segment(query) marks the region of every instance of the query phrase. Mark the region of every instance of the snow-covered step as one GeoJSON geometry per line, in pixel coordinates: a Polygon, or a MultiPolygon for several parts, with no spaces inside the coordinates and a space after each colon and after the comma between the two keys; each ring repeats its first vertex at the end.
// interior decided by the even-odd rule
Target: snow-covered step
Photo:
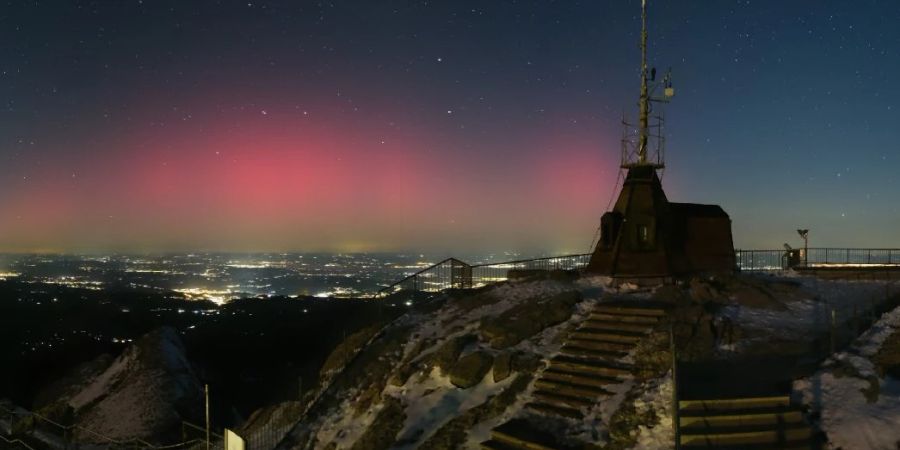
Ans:
{"type": "Polygon", "coordinates": [[[626,354],[635,347],[633,343],[614,342],[592,339],[584,339],[572,336],[571,335],[564,345],[587,349],[612,352],[619,352],[623,354],[626,354]]]}
{"type": "Polygon", "coordinates": [[[586,375],[579,373],[574,373],[558,368],[551,367],[543,372],[541,378],[545,380],[561,381],[567,383],[601,388],[608,385],[620,382],[621,380],[615,377],[608,377],[593,375],[586,375]]]}
{"type": "Polygon", "coordinates": [[[814,442],[814,432],[805,419],[802,412],[790,404],[790,397],[786,395],[778,396],[716,399],[685,400],[679,401],[679,419],[680,441],[683,448],[712,448],[722,450],[742,449],[750,450],[776,448],[783,449],[809,449],[814,442]]]}
{"type": "Polygon", "coordinates": [[[538,429],[524,419],[514,419],[493,429],[491,435],[491,440],[504,446],[502,447],[491,447],[501,449],[538,450],[558,450],[554,436],[538,429]]]}
{"type": "Polygon", "coordinates": [[[787,411],[785,412],[755,413],[749,414],[704,415],[692,416],[681,416],[679,422],[682,430],[700,430],[714,428],[739,427],[762,426],[778,426],[782,424],[797,424],[804,423],[804,419],[803,414],[799,411],[787,411]]]}
{"type": "Polygon", "coordinates": [[[577,339],[598,341],[607,342],[613,342],[629,344],[635,344],[640,340],[641,336],[639,336],[628,334],[623,334],[620,332],[585,331],[584,331],[578,330],[570,334],[570,339],[577,339]]]}
{"type": "Polygon", "coordinates": [[[578,419],[583,418],[583,413],[579,410],[575,408],[564,407],[540,402],[527,403],[526,408],[540,413],[560,416],[578,419]]]}
{"type": "Polygon", "coordinates": [[[601,304],[594,307],[592,311],[594,313],[599,313],[615,315],[636,316],[647,316],[662,317],[666,315],[666,311],[660,308],[649,307],[631,306],[605,305],[601,304]]]}
{"type": "Polygon", "coordinates": [[[577,396],[588,399],[596,399],[610,395],[612,395],[604,389],[596,386],[580,384],[569,381],[565,381],[541,378],[535,382],[535,386],[538,390],[573,396],[577,396]]]}
{"type": "Polygon", "coordinates": [[[562,362],[588,365],[589,366],[607,368],[617,370],[623,375],[632,373],[634,366],[628,363],[620,362],[606,358],[601,358],[590,356],[572,356],[560,354],[551,359],[551,363],[562,362]]]}
{"type": "Polygon", "coordinates": [[[627,352],[621,351],[616,351],[600,350],[580,347],[576,344],[566,344],[560,349],[560,354],[576,357],[587,357],[599,359],[603,359],[613,361],[621,358],[628,354],[627,352]]]}
{"type": "Polygon", "coordinates": [[[619,367],[602,363],[604,362],[593,360],[584,360],[559,356],[551,360],[551,368],[565,370],[569,372],[578,373],[589,375],[599,375],[609,377],[625,377],[631,375],[631,368],[619,367]]]}
{"type": "Polygon", "coordinates": [[[755,397],[741,398],[719,399],[683,400],[679,401],[679,409],[683,412],[702,412],[709,413],[733,411],[743,411],[757,409],[776,409],[780,408],[784,409],[790,407],[790,396],[783,396],[755,397]]]}
{"type": "Polygon", "coordinates": [[[636,323],[654,325],[659,322],[659,316],[633,315],[622,315],[603,313],[592,313],[588,318],[589,321],[616,321],[630,323],[636,323]]]}
{"type": "Polygon", "coordinates": [[[605,331],[611,331],[628,332],[641,334],[645,334],[651,331],[652,327],[648,325],[614,321],[605,321],[587,320],[579,327],[578,331],[590,331],[594,330],[605,331]]]}
{"type": "Polygon", "coordinates": [[[687,448],[704,448],[728,446],[759,445],[763,444],[776,445],[787,442],[803,442],[811,440],[813,436],[812,431],[809,426],[802,424],[798,426],[786,427],[775,429],[752,431],[742,431],[692,434],[682,431],[680,438],[681,446],[687,448]]]}
{"type": "Polygon", "coordinates": [[[586,408],[594,405],[596,400],[591,397],[587,397],[574,395],[570,395],[562,393],[539,389],[533,392],[533,398],[542,403],[563,407],[578,409],[581,408],[586,408]]]}

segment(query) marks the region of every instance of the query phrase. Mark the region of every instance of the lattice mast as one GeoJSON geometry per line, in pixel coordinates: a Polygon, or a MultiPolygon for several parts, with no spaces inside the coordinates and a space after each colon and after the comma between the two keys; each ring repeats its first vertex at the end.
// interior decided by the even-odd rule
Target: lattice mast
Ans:
{"type": "Polygon", "coordinates": [[[671,70],[667,71],[662,83],[656,81],[656,68],[650,68],[647,61],[648,41],[647,16],[647,0],[642,0],[641,7],[641,22],[642,26],[640,39],[641,57],[640,75],[641,81],[639,103],[639,115],[637,128],[623,119],[622,160],[622,168],[629,168],[639,166],[651,166],[657,169],[665,168],[663,155],[664,145],[663,125],[664,119],[660,111],[658,115],[653,115],[652,103],[667,103],[674,93],[671,83],[671,70]],[[664,97],[658,97],[652,96],[661,84],[664,90],[664,97]]]}
{"type": "Polygon", "coordinates": [[[642,23],[641,40],[641,83],[639,105],[639,140],[638,163],[644,166],[647,162],[647,151],[649,128],[649,117],[648,69],[647,58],[647,42],[648,38],[646,0],[642,0],[642,4],[641,19],[642,23]]]}

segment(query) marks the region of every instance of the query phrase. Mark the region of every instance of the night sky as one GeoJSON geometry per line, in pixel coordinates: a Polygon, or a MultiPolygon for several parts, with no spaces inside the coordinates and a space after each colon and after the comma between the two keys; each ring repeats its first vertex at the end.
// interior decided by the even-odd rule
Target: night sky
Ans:
{"type": "MultiPolygon", "coordinates": [[[[255,1],[7,1],[0,10],[0,251],[318,250],[333,251],[419,250],[456,254],[466,251],[587,252],[600,218],[616,188],[622,111],[635,115],[639,81],[639,1],[255,1]]],[[[811,246],[900,246],[900,1],[665,1],[650,2],[650,65],[673,69],[676,98],[666,109],[668,143],[664,185],[671,200],[721,204],[732,217],[736,247],[780,248],[783,241],[798,245],[795,228],[810,228],[811,246]]]]}

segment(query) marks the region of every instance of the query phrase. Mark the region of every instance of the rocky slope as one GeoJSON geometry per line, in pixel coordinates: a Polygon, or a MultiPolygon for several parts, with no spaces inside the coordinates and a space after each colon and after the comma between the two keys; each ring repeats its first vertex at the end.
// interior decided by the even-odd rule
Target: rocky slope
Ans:
{"type": "Polygon", "coordinates": [[[279,424],[294,421],[278,449],[429,449],[480,448],[501,425],[521,420],[534,424],[566,448],[617,449],[659,449],[672,447],[672,428],[669,329],[673,332],[681,361],[713,362],[753,361],[763,351],[786,347],[791,358],[810,351],[809,340],[828,333],[830,312],[835,309],[839,325],[848,324],[861,303],[885,287],[869,283],[828,282],[788,277],[743,276],[693,280],[675,285],[642,288],[626,285],[612,288],[603,277],[581,278],[560,274],[547,274],[534,278],[497,284],[475,291],[449,291],[417,304],[406,314],[384,328],[366,330],[347,339],[332,356],[320,376],[319,389],[303,405],[280,408],[277,415],[279,424]],[[616,302],[668,304],[669,316],[620,361],[635,369],[629,375],[603,388],[611,394],[593,406],[584,408],[580,417],[559,419],[542,415],[527,407],[534,401],[540,377],[564,351],[564,341],[591,316],[591,309],[614,298],[616,302]]]}
{"type": "Polygon", "coordinates": [[[57,400],[44,407],[40,412],[62,421],[73,423],[78,426],[73,438],[77,442],[106,443],[109,439],[122,440],[142,439],[152,442],[171,442],[179,437],[182,418],[200,416],[203,404],[202,387],[185,355],[184,346],[177,332],[173,328],[165,327],[151,332],[135,342],[114,360],[102,359],[81,367],[72,375],[56,385],[57,400]]]}
{"type": "MultiPolygon", "coordinates": [[[[322,373],[322,388],[278,448],[375,449],[391,448],[406,449],[419,448],[434,449],[477,448],[490,437],[492,428],[523,414],[535,388],[534,381],[561,347],[567,334],[589,315],[590,310],[602,297],[632,289],[607,288],[608,279],[599,278],[579,279],[565,274],[550,274],[544,277],[500,284],[475,291],[448,292],[415,306],[411,312],[367,338],[367,343],[356,342],[354,349],[340,348],[333,360],[348,361],[342,368],[333,367],[322,373]]],[[[605,405],[593,415],[572,423],[566,432],[574,440],[604,443],[610,436],[599,422],[615,420],[636,434],[638,425],[620,414],[611,419],[622,403],[647,416],[647,407],[653,400],[631,389],[643,383],[629,381],[615,401],[605,405]]],[[[667,392],[656,381],[645,385],[650,392],[667,392]]],[[[636,297],[649,298],[650,292],[632,293],[636,297]]]]}

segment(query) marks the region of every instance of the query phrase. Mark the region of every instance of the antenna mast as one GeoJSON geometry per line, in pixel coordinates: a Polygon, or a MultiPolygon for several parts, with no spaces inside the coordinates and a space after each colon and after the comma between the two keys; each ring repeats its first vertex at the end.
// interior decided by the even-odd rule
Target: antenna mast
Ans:
{"type": "Polygon", "coordinates": [[[647,46],[648,35],[647,28],[647,15],[646,0],[642,0],[642,10],[641,15],[642,21],[641,44],[641,87],[639,105],[639,136],[638,159],[638,164],[643,165],[647,164],[647,152],[649,129],[649,104],[648,81],[647,46]]]}
{"type": "Polygon", "coordinates": [[[648,47],[647,0],[641,0],[641,37],[640,41],[641,55],[641,64],[640,71],[641,83],[639,103],[639,115],[637,125],[628,123],[623,116],[623,127],[621,168],[627,168],[646,166],[661,169],[665,168],[663,155],[665,138],[663,131],[664,119],[662,109],[654,113],[653,103],[665,104],[669,102],[674,93],[671,80],[671,68],[667,71],[661,81],[656,81],[656,69],[649,66],[647,59],[648,47]],[[657,95],[661,88],[663,95],[657,95]]]}

